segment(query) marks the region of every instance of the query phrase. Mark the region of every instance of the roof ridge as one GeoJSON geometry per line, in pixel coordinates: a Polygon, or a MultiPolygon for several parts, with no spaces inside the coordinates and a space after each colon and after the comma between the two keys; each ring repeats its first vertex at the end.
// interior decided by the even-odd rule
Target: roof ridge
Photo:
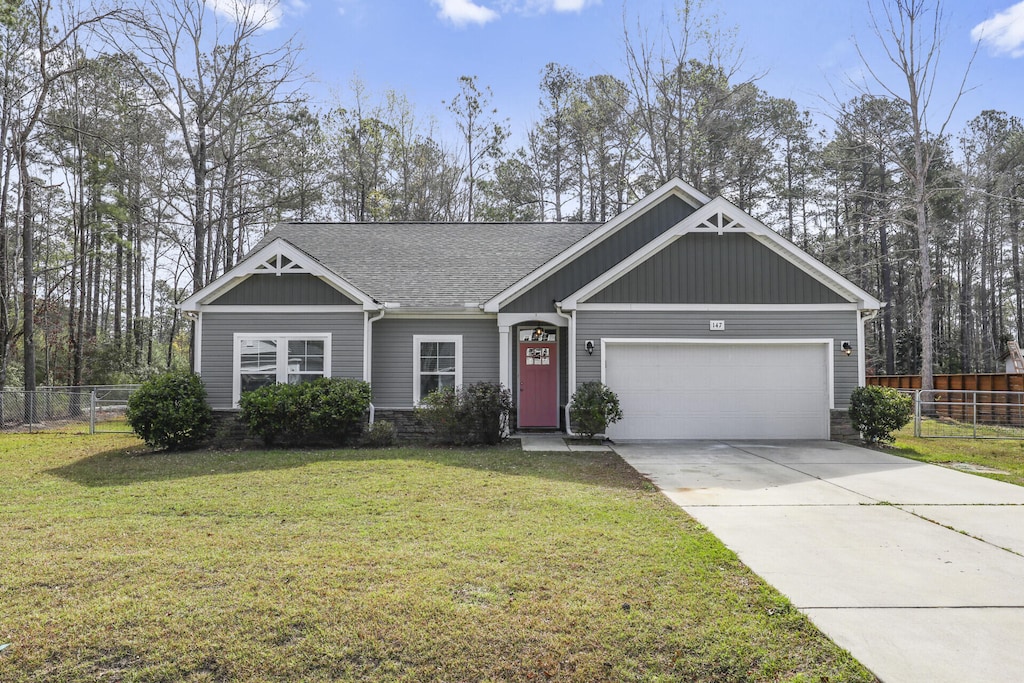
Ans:
{"type": "Polygon", "coordinates": [[[462,225],[531,225],[542,226],[546,225],[585,226],[602,225],[602,221],[283,221],[276,224],[276,226],[356,225],[363,226],[388,225],[441,225],[445,226],[462,225]]]}

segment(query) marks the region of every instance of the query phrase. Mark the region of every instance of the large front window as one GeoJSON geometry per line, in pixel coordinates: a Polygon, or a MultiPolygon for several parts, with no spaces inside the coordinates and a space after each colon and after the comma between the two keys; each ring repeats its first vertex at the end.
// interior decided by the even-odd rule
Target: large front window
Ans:
{"type": "Polygon", "coordinates": [[[460,386],[462,382],[461,336],[424,336],[416,335],[414,339],[414,382],[414,402],[417,404],[430,393],[440,388],[460,386]]]}
{"type": "Polygon", "coordinates": [[[330,376],[330,334],[267,334],[263,335],[236,335],[235,380],[234,400],[236,404],[241,394],[266,385],[277,383],[297,384],[330,376]]]}

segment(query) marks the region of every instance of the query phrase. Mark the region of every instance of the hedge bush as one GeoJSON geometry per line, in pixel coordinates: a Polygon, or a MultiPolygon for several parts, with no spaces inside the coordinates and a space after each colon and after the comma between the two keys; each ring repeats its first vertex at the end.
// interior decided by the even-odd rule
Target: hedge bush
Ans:
{"type": "Polygon", "coordinates": [[[416,409],[416,417],[431,433],[435,441],[449,445],[498,444],[507,434],[512,401],[510,392],[499,384],[486,382],[468,385],[458,390],[448,387],[433,392],[422,400],[422,405],[416,409]]]}
{"type": "Polygon", "coordinates": [[[364,381],[345,378],[322,378],[309,383],[267,385],[243,394],[239,402],[241,419],[248,427],[250,433],[262,439],[265,445],[269,446],[282,441],[295,445],[318,443],[342,445],[361,432],[363,421],[370,404],[370,385],[364,381]]]}
{"type": "Polygon", "coordinates": [[[304,435],[307,431],[307,413],[301,397],[301,385],[281,384],[270,384],[242,394],[239,401],[240,413],[240,420],[247,425],[250,434],[260,438],[266,446],[274,445],[282,435],[304,435]]]}
{"type": "Polygon", "coordinates": [[[860,432],[865,440],[871,443],[892,443],[895,439],[893,434],[910,422],[913,416],[913,398],[892,388],[876,386],[857,387],[852,393],[849,414],[854,428],[860,432]]]}
{"type": "Polygon", "coordinates": [[[196,447],[210,434],[213,421],[212,410],[206,401],[206,390],[199,376],[187,371],[177,371],[164,374],[143,383],[128,399],[126,417],[133,430],[150,446],[172,450],[182,450],[196,447]]]}
{"type": "Polygon", "coordinates": [[[588,382],[581,385],[573,395],[569,407],[570,420],[575,430],[580,434],[591,439],[595,434],[605,433],[609,425],[619,421],[623,417],[617,395],[609,388],[600,382],[588,382]]]}

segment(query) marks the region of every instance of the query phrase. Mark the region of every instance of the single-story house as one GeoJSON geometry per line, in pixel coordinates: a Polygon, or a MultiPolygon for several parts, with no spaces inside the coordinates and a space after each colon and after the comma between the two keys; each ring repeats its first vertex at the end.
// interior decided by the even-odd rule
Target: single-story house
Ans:
{"type": "Polygon", "coordinates": [[[497,381],[512,390],[518,429],[566,429],[569,398],[581,383],[600,380],[618,393],[625,418],[608,430],[610,438],[829,438],[831,413],[846,409],[851,391],[865,382],[864,322],[878,312],[881,302],[723,198],[710,198],[676,178],[605,223],[291,223],[275,226],[244,260],[180,305],[196,322],[194,366],[202,376],[214,409],[233,410],[243,392],[269,382],[295,382],[322,376],[362,378],[372,384],[373,415],[404,422],[423,396],[438,387],[497,381]]]}

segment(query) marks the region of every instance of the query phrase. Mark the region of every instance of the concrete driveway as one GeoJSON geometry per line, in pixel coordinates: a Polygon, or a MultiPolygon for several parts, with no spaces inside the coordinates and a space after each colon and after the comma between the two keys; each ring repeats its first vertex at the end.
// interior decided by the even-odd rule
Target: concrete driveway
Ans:
{"type": "Polygon", "coordinates": [[[1024,681],[1024,488],[831,441],[695,441],[622,443],[613,447],[622,457],[731,548],[754,571],[781,591],[825,633],[886,682],[1024,681]]]}

